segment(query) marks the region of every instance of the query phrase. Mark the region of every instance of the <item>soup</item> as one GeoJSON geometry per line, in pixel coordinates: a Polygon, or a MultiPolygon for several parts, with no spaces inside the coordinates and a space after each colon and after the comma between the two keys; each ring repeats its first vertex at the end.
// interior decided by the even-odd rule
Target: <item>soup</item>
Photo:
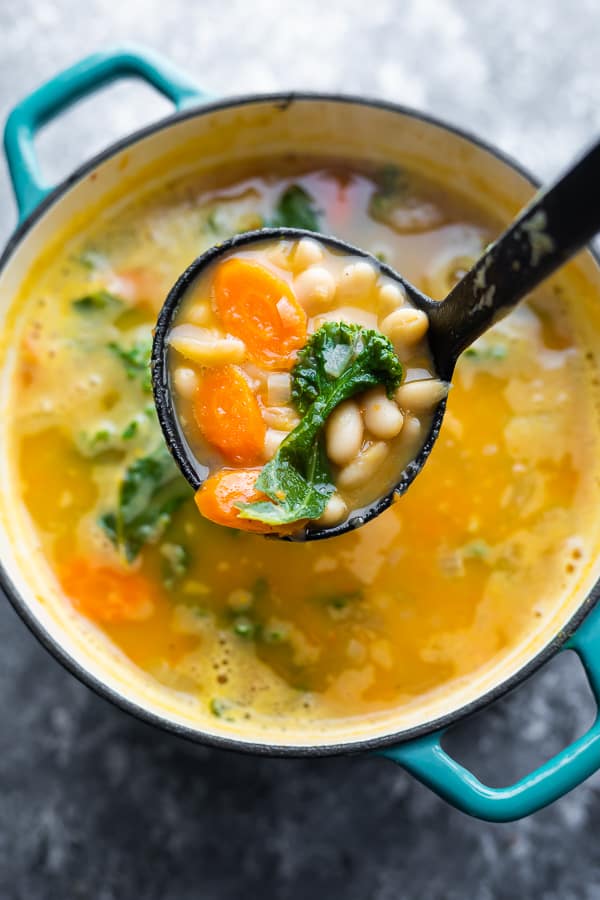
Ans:
{"type": "Polygon", "coordinates": [[[306,528],[336,526],[389,491],[422,446],[430,428],[434,405],[446,394],[447,386],[435,378],[426,339],[428,316],[410,305],[404,288],[379,271],[373,263],[336,251],[313,239],[256,241],[245,249],[237,248],[202,271],[185,292],[168,335],[170,375],[179,425],[191,453],[209,475],[195,498],[201,513],[219,524],[259,533],[304,534],[306,528]],[[410,403],[416,396],[419,418],[410,403]]]}
{"type": "MultiPolygon", "coordinates": [[[[480,340],[459,361],[442,430],[429,462],[407,494],[376,520],[352,533],[325,542],[288,543],[217,526],[198,515],[192,492],[175,467],[162,440],[152,402],[148,364],[152,326],[171,284],[199,253],[233,233],[275,222],[329,231],[380,256],[424,290],[439,299],[500,229],[484,212],[419,174],[388,167],[287,157],[245,164],[210,176],[180,176],[91,217],[62,248],[40,262],[19,297],[17,361],[10,412],[5,423],[13,453],[13,478],[18,480],[33,558],[56,586],[52,602],[77,618],[84,634],[104,636],[130,666],[199,721],[244,735],[284,733],[287,727],[317,735],[348,721],[383,721],[482,674],[524,642],[541,621],[549,621],[589,560],[598,452],[585,347],[576,328],[576,297],[546,287],[480,340]]],[[[418,384],[406,383],[408,406],[418,409],[418,384]]]]}

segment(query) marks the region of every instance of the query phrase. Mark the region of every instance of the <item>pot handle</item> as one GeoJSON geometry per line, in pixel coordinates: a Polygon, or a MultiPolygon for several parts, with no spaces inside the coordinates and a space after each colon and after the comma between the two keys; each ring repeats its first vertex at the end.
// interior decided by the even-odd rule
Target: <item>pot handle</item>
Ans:
{"type": "Polygon", "coordinates": [[[26,218],[53,188],[43,180],[34,146],[34,135],[44,124],[81,98],[119,78],[133,76],[143,79],[171,101],[178,110],[198,102],[205,95],[190,78],[164,59],[149,50],[125,46],[88,56],[43,84],[14,107],[8,117],[4,133],[4,146],[20,219],[26,218]]]}
{"type": "MultiPolygon", "coordinates": [[[[543,765],[514,784],[503,788],[492,788],[483,784],[468,770],[446,753],[440,744],[445,729],[380,752],[384,756],[396,762],[449,803],[464,812],[484,820],[495,822],[512,821],[529,815],[553,802],[571,790],[600,768],[600,711],[597,712],[595,721],[586,733],[543,765]]],[[[600,608],[597,607],[588,615],[579,629],[565,644],[563,649],[575,649],[581,660],[598,707],[600,703],[600,608]]]]}

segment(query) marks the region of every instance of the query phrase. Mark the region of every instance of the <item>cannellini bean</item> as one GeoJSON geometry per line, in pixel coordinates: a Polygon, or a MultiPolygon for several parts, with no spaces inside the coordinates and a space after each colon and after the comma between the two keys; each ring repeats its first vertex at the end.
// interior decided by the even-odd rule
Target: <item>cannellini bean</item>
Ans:
{"type": "Polygon", "coordinates": [[[400,407],[404,409],[418,412],[428,410],[439,402],[447,395],[449,388],[447,383],[434,379],[409,382],[402,385],[396,390],[395,397],[396,402],[400,407]]]}
{"type": "Polygon", "coordinates": [[[426,334],[428,327],[428,318],[425,312],[409,307],[400,307],[387,315],[380,324],[381,330],[389,339],[406,346],[414,344],[421,340],[426,334]]]}
{"type": "Polygon", "coordinates": [[[191,399],[198,387],[199,381],[197,374],[193,369],[183,366],[178,366],[175,370],[173,376],[176,392],[180,396],[187,399],[191,399]]]}
{"type": "Polygon", "coordinates": [[[326,444],[327,454],[331,461],[342,466],[354,459],[361,449],[363,437],[363,422],[358,405],[352,400],[346,400],[338,405],[329,417],[326,424],[326,444]]]}
{"type": "Polygon", "coordinates": [[[294,265],[298,270],[305,269],[309,266],[313,266],[321,261],[324,255],[323,250],[317,241],[309,238],[302,238],[296,248],[293,259],[294,265]]]}
{"type": "Polygon", "coordinates": [[[296,295],[300,303],[307,305],[313,305],[324,306],[332,301],[336,292],[336,284],[333,275],[325,268],[321,266],[311,266],[306,269],[295,279],[294,286],[296,295]]]}
{"type": "Polygon", "coordinates": [[[388,398],[384,387],[378,386],[365,393],[362,404],[364,423],[371,434],[376,438],[382,440],[389,440],[397,436],[402,429],[404,421],[403,415],[396,403],[388,398]]]}
{"type": "Polygon", "coordinates": [[[169,342],[170,346],[187,358],[201,365],[210,366],[241,363],[246,355],[246,347],[242,341],[233,337],[225,337],[218,332],[193,325],[182,324],[174,327],[169,335],[169,342]]]}
{"type": "Polygon", "coordinates": [[[293,429],[299,423],[299,418],[295,411],[290,406],[273,406],[265,407],[262,411],[263,419],[268,426],[277,430],[288,431],[293,429]]]}
{"type": "Polygon", "coordinates": [[[205,301],[201,302],[195,303],[186,310],[185,317],[186,321],[191,324],[203,326],[208,324],[212,318],[212,312],[209,303],[205,301]]]}
{"type": "Polygon", "coordinates": [[[375,285],[377,274],[376,270],[372,264],[363,260],[345,266],[340,279],[338,289],[340,297],[344,300],[355,299],[369,295],[375,285]]]}
{"type": "Polygon", "coordinates": [[[287,437],[288,432],[274,429],[272,428],[267,428],[264,441],[264,454],[266,459],[269,460],[274,456],[285,437],[287,437]]]}
{"type": "Polygon", "coordinates": [[[419,449],[423,441],[423,436],[421,422],[416,416],[405,416],[405,420],[400,441],[403,446],[415,452],[419,449]]]}
{"type": "Polygon", "coordinates": [[[343,499],[338,493],[334,493],[329,499],[322,515],[316,520],[316,524],[320,526],[327,527],[338,524],[345,519],[348,513],[348,509],[347,505],[343,499]]]}
{"type": "Polygon", "coordinates": [[[377,305],[379,317],[383,319],[390,313],[403,305],[406,301],[406,293],[404,289],[400,284],[390,281],[386,281],[380,286],[378,294],[378,305],[377,305]]]}
{"type": "Polygon", "coordinates": [[[377,319],[374,313],[357,307],[343,306],[313,318],[310,324],[314,332],[325,323],[330,321],[354,323],[368,328],[377,329],[377,319]]]}
{"type": "Polygon", "coordinates": [[[289,268],[290,262],[290,254],[292,246],[291,241],[279,241],[274,246],[267,249],[266,254],[267,258],[275,265],[285,269],[289,268]]]}
{"type": "Polygon", "coordinates": [[[373,443],[350,463],[341,470],[336,480],[337,486],[343,489],[353,489],[365,483],[375,475],[389,451],[389,444],[383,441],[373,443]]]}
{"type": "Polygon", "coordinates": [[[267,376],[267,401],[270,406],[276,406],[285,404],[290,401],[291,393],[291,379],[288,373],[274,373],[267,376]]]}

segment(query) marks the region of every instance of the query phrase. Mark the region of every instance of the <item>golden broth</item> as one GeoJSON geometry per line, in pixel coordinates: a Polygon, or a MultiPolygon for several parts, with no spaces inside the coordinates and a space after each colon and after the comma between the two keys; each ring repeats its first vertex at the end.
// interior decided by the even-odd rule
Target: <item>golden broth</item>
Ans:
{"type": "Polygon", "coordinates": [[[224,173],[218,186],[190,178],[169,184],[90,225],[57,257],[47,258],[22,298],[18,367],[9,427],[18,449],[15,475],[44,553],[66,591],[64,601],[94,619],[134,663],[173,689],[198,697],[215,716],[244,725],[281,717],[313,723],[398,709],[488,667],[522,641],[540,619],[552,616],[562,595],[587,562],[584,534],[594,509],[597,441],[591,418],[591,389],[570,311],[571,299],[547,288],[501,323],[459,361],[445,421],[432,458],[407,495],[382,517],[356,532],[331,541],[298,546],[215,527],[198,516],[191,498],[177,509],[163,534],[158,525],[129,563],[98,520],[115,509],[124,471],[151,453],[161,439],[150,405],[144,355],[158,308],[175,277],[203,250],[233,232],[269,221],[286,186],[299,183],[317,201],[322,228],[380,255],[422,289],[440,298],[458,274],[500,228],[479,211],[431,183],[412,176],[403,204],[373,207],[377,175],[369,165],[333,166],[280,160],[249,171],[224,173]]]}

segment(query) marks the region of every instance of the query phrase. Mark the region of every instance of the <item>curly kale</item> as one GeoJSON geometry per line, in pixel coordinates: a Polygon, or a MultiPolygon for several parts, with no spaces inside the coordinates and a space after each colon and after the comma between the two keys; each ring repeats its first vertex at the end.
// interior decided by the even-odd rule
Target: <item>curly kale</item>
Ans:
{"type": "Polygon", "coordinates": [[[313,231],[319,231],[319,212],[311,195],[301,186],[301,185],[292,184],[282,193],[278,200],[273,219],[267,223],[271,227],[287,227],[300,228],[313,231]]]}
{"type": "Polygon", "coordinates": [[[133,561],[146,543],[155,543],[161,539],[171,522],[173,515],[192,494],[190,487],[181,474],[164,444],[160,443],[154,451],[133,461],[124,472],[120,483],[116,508],[101,516],[100,524],[110,539],[129,562],[133,561]]]}
{"type": "Polygon", "coordinates": [[[260,521],[277,526],[305,519],[316,519],[323,513],[328,499],[335,490],[325,452],[322,432],[328,417],[341,402],[370,387],[381,384],[385,386],[390,397],[402,380],[403,370],[390,341],[379,332],[354,324],[327,322],[313,335],[299,354],[297,363],[292,371],[292,399],[303,417],[298,425],[282,443],[272,460],[264,466],[255,486],[270,499],[250,504],[240,504],[240,517],[260,521]]]}

